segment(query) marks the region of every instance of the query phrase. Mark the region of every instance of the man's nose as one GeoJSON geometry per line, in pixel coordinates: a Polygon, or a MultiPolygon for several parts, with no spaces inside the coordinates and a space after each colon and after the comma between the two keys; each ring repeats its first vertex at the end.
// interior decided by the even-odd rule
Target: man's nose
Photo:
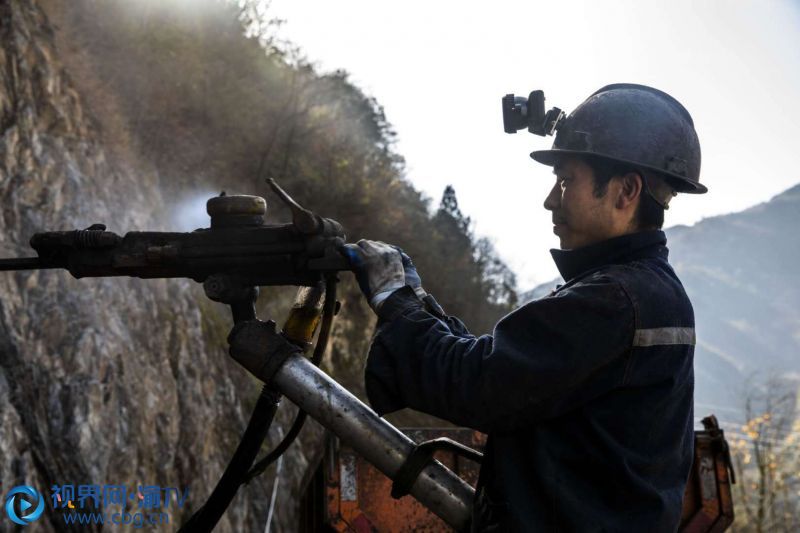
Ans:
{"type": "Polygon", "coordinates": [[[543,205],[546,210],[553,211],[557,209],[560,205],[560,188],[557,182],[553,187],[548,195],[545,200],[543,205]]]}

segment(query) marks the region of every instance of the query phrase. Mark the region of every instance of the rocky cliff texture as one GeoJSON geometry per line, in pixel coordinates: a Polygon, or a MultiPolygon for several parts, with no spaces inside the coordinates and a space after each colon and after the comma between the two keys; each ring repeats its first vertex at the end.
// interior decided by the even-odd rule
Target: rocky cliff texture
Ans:
{"type": "MultiPolygon", "coordinates": [[[[192,282],[175,280],[75,279],[60,271],[32,271],[0,274],[0,478],[3,492],[20,483],[35,486],[48,497],[54,484],[115,484],[191,488],[187,504],[181,513],[171,510],[171,529],[203,502],[221,473],[242,432],[258,387],[228,358],[223,340],[229,324],[225,309],[205,301],[201,289],[192,282]]],[[[159,191],[157,170],[104,149],[102,133],[95,124],[91,104],[83,100],[63,66],[51,24],[41,3],[34,0],[3,0],[0,7],[0,257],[31,256],[27,241],[37,231],[82,228],[99,221],[118,233],[136,229],[159,229],[165,202],[159,191]]],[[[242,489],[221,523],[218,531],[263,531],[272,482],[266,477],[242,489]]],[[[279,501],[272,529],[292,529],[294,508],[279,501]]],[[[35,525],[40,530],[67,530],[62,517],[49,511],[35,525]]],[[[306,462],[295,448],[283,471],[298,480],[306,462]]],[[[10,522],[3,515],[0,529],[10,529],[10,522]]]]}

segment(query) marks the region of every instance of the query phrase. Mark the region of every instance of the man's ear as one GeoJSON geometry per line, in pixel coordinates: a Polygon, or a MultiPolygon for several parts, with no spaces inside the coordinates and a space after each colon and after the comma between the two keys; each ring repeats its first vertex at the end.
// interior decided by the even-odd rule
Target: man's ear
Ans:
{"type": "Polygon", "coordinates": [[[642,194],[643,184],[642,178],[637,172],[630,172],[623,175],[619,176],[620,184],[615,204],[618,209],[624,209],[635,203],[642,194]]]}

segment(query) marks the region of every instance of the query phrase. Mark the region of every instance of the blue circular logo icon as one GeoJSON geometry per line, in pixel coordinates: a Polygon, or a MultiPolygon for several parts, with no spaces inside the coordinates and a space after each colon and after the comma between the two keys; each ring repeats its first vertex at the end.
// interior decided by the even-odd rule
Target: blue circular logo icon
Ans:
{"type": "Polygon", "coordinates": [[[17,524],[25,526],[35,521],[42,515],[44,508],[44,499],[40,493],[32,487],[24,485],[20,485],[12,489],[7,496],[5,506],[5,510],[9,518],[17,524]],[[19,509],[23,516],[18,515],[14,505],[19,500],[19,509]],[[26,514],[27,510],[34,509],[26,514]]]}

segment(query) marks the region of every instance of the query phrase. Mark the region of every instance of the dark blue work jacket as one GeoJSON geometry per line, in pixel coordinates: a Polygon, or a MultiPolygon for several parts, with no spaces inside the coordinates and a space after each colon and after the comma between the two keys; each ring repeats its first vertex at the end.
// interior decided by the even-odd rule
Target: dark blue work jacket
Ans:
{"type": "Polygon", "coordinates": [[[407,406],[489,434],[473,514],[473,531],[592,531],[671,532],[677,529],[681,514],[683,494],[693,457],[693,355],[695,339],[693,309],[667,258],[666,237],[662,231],[643,231],[569,251],[552,250],[552,255],[566,283],[546,297],[523,305],[499,321],[492,335],[472,336],[460,321],[425,308],[408,286],[393,293],[380,309],[380,319],[367,364],[366,388],[372,406],[381,415],[407,406]]]}

